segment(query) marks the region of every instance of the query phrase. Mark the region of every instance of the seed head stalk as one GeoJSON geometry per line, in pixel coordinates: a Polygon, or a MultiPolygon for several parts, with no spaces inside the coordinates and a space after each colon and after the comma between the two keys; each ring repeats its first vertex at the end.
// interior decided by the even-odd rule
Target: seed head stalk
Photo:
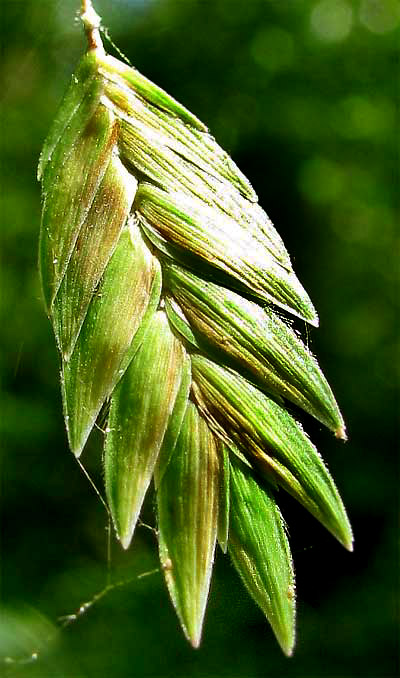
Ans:
{"type": "Polygon", "coordinates": [[[99,15],[94,10],[91,0],[82,0],[81,18],[87,38],[89,50],[96,50],[101,53],[104,53],[104,49],[99,30],[101,22],[99,15]]]}

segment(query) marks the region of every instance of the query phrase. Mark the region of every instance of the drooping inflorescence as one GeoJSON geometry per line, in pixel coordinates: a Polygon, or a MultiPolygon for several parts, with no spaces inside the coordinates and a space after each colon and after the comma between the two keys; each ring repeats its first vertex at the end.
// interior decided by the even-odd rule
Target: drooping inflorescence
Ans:
{"type": "Polygon", "coordinates": [[[39,260],[44,299],[61,356],[61,385],[68,440],[74,455],[80,456],[100,412],[108,405],[104,457],[106,495],[117,535],[124,549],[130,545],[145,495],[154,477],[160,557],[168,588],[183,629],[193,646],[199,646],[216,542],[229,554],[247,589],[265,613],[285,654],[293,651],[295,611],[294,574],[285,525],[275,499],[279,486],[295,497],[349,550],[352,544],[351,529],[341,500],[322,458],[286,406],[292,403],[318,419],[339,437],[345,437],[343,420],[328,384],[312,354],[282,315],[291,314],[317,326],[316,311],[293,271],[287,251],[246,178],[195,116],[133,68],[104,53],[94,16],[86,11],[84,19],[90,47],[76,70],[43,149],[39,165],[43,202],[39,260]]]}

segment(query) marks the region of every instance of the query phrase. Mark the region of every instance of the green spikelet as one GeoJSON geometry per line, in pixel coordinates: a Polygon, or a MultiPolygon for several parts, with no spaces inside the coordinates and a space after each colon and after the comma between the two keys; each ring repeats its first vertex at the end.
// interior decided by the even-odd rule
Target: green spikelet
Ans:
{"type": "Polygon", "coordinates": [[[63,406],[70,449],[79,457],[101,411],[107,412],[104,458],[106,494],[118,538],[125,549],[129,547],[146,493],[154,477],[160,559],[169,593],[185,635],[195,648],[200,642],[217,540],[223,552],[228,552],[247,590],[264,612],[285,654],[292,654],[295,634],[295,583],[287,532],[276,501],[278,487],[288,491],[350,551],[352,547],[351,528],[337,489],[321,457],[288,408],[289,402],[316,418],[341,438],[345,438],[344,422],[329,386],[315,358],[282,315],[282,311],[317,326],[318,320],[314,307],[294,272],[283,242],[260,205],[248,181],[196,117],[137,71],[105,53],[98,32],[100,20],[87,0],[82,17],[90,48],[76,70],[44,146],[39,163],[43,208],[39,250],[39,264],[44,300],[60,353],[63,406]]]}

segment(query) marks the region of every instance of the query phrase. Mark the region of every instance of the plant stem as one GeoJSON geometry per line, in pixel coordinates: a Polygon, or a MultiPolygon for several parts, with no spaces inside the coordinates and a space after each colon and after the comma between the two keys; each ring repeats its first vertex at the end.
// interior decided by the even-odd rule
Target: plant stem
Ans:
{"type": "Polygon", "coordinates": [[[101,18],[94,10],[91,0],[82,0],[81,18],[87,37],[89,50],[97,50],[104,53],[104,50],[99,30],[101,22],[101,18]]]}

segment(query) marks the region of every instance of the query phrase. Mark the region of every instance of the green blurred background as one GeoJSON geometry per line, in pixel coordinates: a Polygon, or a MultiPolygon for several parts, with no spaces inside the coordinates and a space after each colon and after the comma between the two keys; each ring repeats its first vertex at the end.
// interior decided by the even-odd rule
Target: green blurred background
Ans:
{"type": "MultiPolygon", "coordinates": [[[[399,362],[396,350],[396,237],[398,229],[398,114],[396,110],[400,6],[395,0],[98,0],[95,4],[114,40],[137,67],[200,116],[248,176],[291,253],[297,273],[320,312],[321,327],[305,334],[333,387],[348,424],[349,442],[344,446],[307,417],[303,422],[327,461],[349,511],[355,534],[355,552],[349,555],[289,498],[281,496],[281,506],[288,523],[298,579],[298,645],[293,659],[284,659],[262,615],[246,595],[227,558],[218,553],[201,649],[193,651],[183,639],[159,572],[139,580],[134,577],[158,566],[152,530],[138,528],[132,549],[124,554],[112,538],[108,569],[106,511],[67,448],[58,384],[58,359],[51,331],[41,303],[36,261],[41,197],[35,174],[40,149],[73,69],[86,44],[76,17],[78,0],[3,0],[1,4],[2,52],[1,280],[2,474],[2,612],[0,622],[0,656],[23,660],[36,650],[40,656],[34,663],[0,663],[0,672],[8,676],[84,678],[136,676],[257,677],[390,677],[398,675],[397,600],[398,467],[395,422],[399,362]],[[113,580],[133,578],[132,582],[105,595],[85,615],[58,633],[60,616],[73,612],[104,587],[109,573],[113,580]]],[[[102,487],[101,438],[95,435],[82,459],[98,486],[102,487]]],[[[153,523],[151,496],[144,511],[144,520],[153,523]]]]}

